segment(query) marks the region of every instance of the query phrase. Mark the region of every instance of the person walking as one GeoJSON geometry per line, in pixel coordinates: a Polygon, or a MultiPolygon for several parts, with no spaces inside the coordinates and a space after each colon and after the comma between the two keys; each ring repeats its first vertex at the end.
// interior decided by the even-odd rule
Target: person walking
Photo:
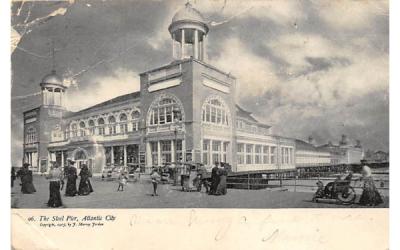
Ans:
{"type": "Polygon", "coordinates": [[[18,175],[20,176],[21,180],[21,192],[24,194],[31,194],[35,192],[36,192],[36,190],[33,184],[33,180],[32,171],[30,170],[29,169],[30,164],[28,163],[24,163],[22,168],[19,172],[18,175]]]}
{"type": "Polygon", "coordinates": [[[217,189],[219,182],[220,178],[218,174],[218,162],[215,162],[215,164],[213,168],[212,167],[211,176],[211,185],[209,193],[210,195],[214,195],[217,189]]]}
{"type": "Polygon", "coordinates": [[[368,166],[364,165],[362,171],[362,175],[361,179],[364,183],[363,184],[363,191],[361,196],[359,202],[362,205],[371,206],[375,206],[380,204],[384,202],[383,201],[382,198],[377,189],[374,182],[371,169],[368,166]]]}
{"type": "Polygon", "coordinates": [[[219,175],[219,182],[216,190],[215,195],[226,195],[227,191],[227,177],[228,171],[224,163],[218,170],[217,174],[219,175]]]}
{"type": "Polygon", "coordinates": [[[49,181],[49,199],[46,206],[55,208],[63,205],[60,192],[61,182],[63,178],[63,176],[62,172],[57,163],[54,163],[48,175],[47,174],[47,178],[49,181]]]}
{"type": "Polygon", "coordinates": [[[68,196],[72,197],[77,195],[78,193],[76,185],[76,181],[78,177],[77,175],[77,171],[73,164],[76,163],[72,160],[68,160],[68,165],[65,170],[65,174],[67,178],[67,183],[66,188],[65,195],[68,196]]]}
{"type": "Polygon", "coordinates": [[[89,170],[86,164],[83,164],[81,170],[79,174],[80,178],[80,181],[78,190],[78,194],[81,195],[89,195],[93,190],[90,180],[89,181],[90,174],[89,170]]]}
{"type": "Polygon", "coordinates": [[[206,193],[209,193],[209,184],[207,180],[207,171],[204,165],[202,164],[200,164],[198,171],[198,177],[200,182],[198,186],[198,191],[201,192],[202,186],[204,186],[206,190],[206,193]]]}
{"type": "Polygon", "coordinates": [[[127,183],[128,178],[127,176],[127,172],[125,170],[121,170],[121,172],[119,176],[119,185],[117,191],[124,191],[124,187],[127,183]]]}
{"type": "Polygon", "coordinates": [[[11,187],[12,189],[14,185],[14,181],[16,180],[16,172],[14,167],[12,167],[11,170],[11,187]]]}
{"type": "Polygon", "coordinates": [[[152,171],[151,175],[150,176],[153,187],[153,192],[152,196],[158,196],[157,189],[158,183],[160,179],[160,176],[157,170],[157,168],[153,168],[152,171]]]}

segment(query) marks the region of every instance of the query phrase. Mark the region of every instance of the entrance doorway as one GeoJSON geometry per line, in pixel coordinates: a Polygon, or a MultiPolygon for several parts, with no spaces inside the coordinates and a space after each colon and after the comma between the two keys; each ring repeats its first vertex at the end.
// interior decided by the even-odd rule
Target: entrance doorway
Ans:
{"type": "Polygon", "coordinates": [[[78,174],[79,174],[81,167],[84,165],[88,166],[89,169],[89,171],[91,166],[89,166],[88,161],[88,157],[86,151],[82,149],[77,149],[75,152],[74,156],[75,166],[77,169],[78,174]]]}

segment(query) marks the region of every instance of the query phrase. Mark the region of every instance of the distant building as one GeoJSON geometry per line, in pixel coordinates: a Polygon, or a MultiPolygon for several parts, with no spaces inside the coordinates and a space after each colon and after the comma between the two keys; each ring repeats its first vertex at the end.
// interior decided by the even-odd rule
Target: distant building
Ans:
{"type": "Polygon", "coordinates": [[[367,162],[371,162],[380,163],[389,162],[389,154],[386,152],[380,150],[378,151],[373,152],[367,151],[365,154],[364,160],[367,162]]]}
{"type": "Polygon", "coordinates": [[[46,172],[50,161],[56,161],[59,165],[64,166],[68,158],[76,160],[76,168],[86,163],[95,175],[108,166],[126,166],[139,167],[143,171],[147,171],[152,167],[184,161],[201,162],[210,167],[216,162],[229,162],[233,171],[293,171],[295,167],[295,143],[293,139],[272,135],[269,126],[258,121],[249,112],[238,106],[235,98],[237,78],[207,63],[206,54],[209,26],[200,13],[188,3],[184,8],[176,13],[168,29],[171,35],[172,57],[171,63],[140,74],[140,91],[120,96],[76,112],[67,111],[63,104],[63,96],[66,89],[57,73],[53,72],[42,80],[42,105],[24,113],[24,161],[30,163],[35,171],[46,172]]]}
{"type": "Polygon", "coordinates": [[[308,142],[301,140],[296,139],[296,143],[295,162],[297,168],[308,167],[326,166],[331,165],[331,155],[330,151],[324,148],[320,148],[314,145],[314,139],[311,137],[309,137],[308,142]]]}
{"type": "Polygon", "coordinates": [[[355,144],[351,144],[348,139],[346,135],[342,135],[341,139],[337,145],[332,144],[332,141],[318,147],[321,149],[328,150],[331,154],[331,165],[346,164],[360,164],[362,159],[364,158],[364,151],[359,140],[357,140],[355,144]]]}

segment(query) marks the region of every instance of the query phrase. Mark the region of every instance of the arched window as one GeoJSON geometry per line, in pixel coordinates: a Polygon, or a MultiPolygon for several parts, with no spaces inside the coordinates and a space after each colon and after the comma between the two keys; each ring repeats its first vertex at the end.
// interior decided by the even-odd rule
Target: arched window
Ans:
{"type": "Polygon", "coordinates": [[[88,121],[89,131],[90,135],[94,135],[95,133],[95,124],[94,120],[90,120],[88,121]]]}
{"type": "Polygon", "coordinates": [[[230,124],[230,113],[228,108],[220,97],[213,97],[208,99],[207,99],[203,105],[202,110],[202,121],[205,123],[209,123],[218,125],[223,126],[229,126],[230,124]]]}
{"type": "Polygon", "coordinates": [[[135,120],[140,118],[140,112],[137,110],[136,110],[132,112],[131,115],[132,120],[135,120]]]}
{"type": "Polygon", "coordinates": [[[104,126],[105,122],[103,118],[99,118],[97,121],[97,123],[99,127],[98,126],[99,135],[103,135],[105,134],[105,130],[104,126]]]}
{"type": "Polygon", "coordinates": [[[131,114],[132,122],[132,131],[138,131],[139,127],[139,123],[140,113],[138,110],[134,110],[131,114]]]}
{"type": "Polygon", "coordinates": [[[26,132],[26,143],[33,143],[37,142],[37,135],[36,128],[32,127],[29,127],[26,132]]]}
{"type": "Polygon", "coordinates": [[[122,113],[119,118],[120,124],[120,133],[127,133],[128,129],[127,119],[127,115],[124,113],[122,113]]]}
{"type": "Polygon", "coordinates": [[[85,136],[86,134],[86,126],[84,121],[82,121],[79,123],[80,131],[80,136],[85,136]]]}
{"type": "Polygon", "coordinates": [[[151,109],[148,115],[148,124],[151,126],[169,124],[174,122],[178,122],[183,120],[183,109],[181,103],[175,98],[168,96],[164,96],[155,101],[151,106],[151,109]]]}
{"type": "Polygon", "coordinates": [[[109,127],[109,134],[116,134],[116,120],[114,116],[110,116],[108,119],[109,127]]]}
{"type": "Polygon", "coordinates": [[[74,124],[71,124],[71,127],[72,137],[77,137],[78,135],[78,127],[76,123],[72,123],[74,124]]]}

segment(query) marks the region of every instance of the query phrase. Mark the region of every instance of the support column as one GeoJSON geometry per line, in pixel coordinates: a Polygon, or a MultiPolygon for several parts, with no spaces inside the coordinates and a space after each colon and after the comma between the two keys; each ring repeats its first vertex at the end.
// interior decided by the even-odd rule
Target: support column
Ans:
{"type": "Polygon", "coordinates": [[[176,148],[177,140],[171,140],[171,160],[172,162],[176,162],[177,161],[176,156],[176,148]]]}
{"type": "Polygon", "coordinates": [[[183,28],[181,31],[181,59],[183,59],[185,54],[184,52],[185,46],[184,47],[185,43],[185,32],[183,28]]]}
{"type": "Polygon", "coordinates": [[[194,34],[194,57],[195,59],[199,59],[199,50],[198,45],[199,47],[198,31],[199,30],[195,29],[194,34]]]}
{"type": "Polygon", "coordinates": [[[62,150],[61,153],[61,168],[64,169],[64,154],[62,150]]]}
{"type": "Polygon", "coordinates": [[[152,164],[152,154],[151,149],[150,142],[146,142],[146,159],[147,157],[146,161],[147,167],[150,168],[152,164]]]}
{"type": "Polygon", "coordinates": [[[111,164],[113,167],[114,163],[114,153],[113,146],[111,146],[111,164]]]}
{"type": "Polygon", "coordinates": [[[202,46],[203,45],[202,51],[203,57],[203,61],[207,61],[208,60],[207,55],[207,35],[204,35],[203,40],[202,46]]]}
{"type": "Polygon", "coordinates": [[[214,163],[213,159],[214,161],[213,156],[212,141],[214,141],[210,139],[209,142],[209,152],[208,152],[211,165],[213,166],[215,162],[214,163]]]}
{"type": "Polygon", "coordinates": [[[158,160],[157,162],[158,166],[161,166],[162,161],[161,160],[161,145],[160,141],[157,141],[157,151],[158,149],[157,156],[158,160]]]}
{"type": "Polygon", "coordinates": [[[126,145],[122,146],[124,147],[124,166],[127,167],[127,146],[126,145]]]}
{"type": "Polygon", "coordinates": [[[175,33],[173,33],[172,36],[172,56],[174,60],[176,58],[175,51],[175,33]]]}
{"type": "Polygon", "coordinates": [[[223,145],[224,147],[223,142],[221,139],[220,144],[220,162],[223,162],[223,145]]]}

